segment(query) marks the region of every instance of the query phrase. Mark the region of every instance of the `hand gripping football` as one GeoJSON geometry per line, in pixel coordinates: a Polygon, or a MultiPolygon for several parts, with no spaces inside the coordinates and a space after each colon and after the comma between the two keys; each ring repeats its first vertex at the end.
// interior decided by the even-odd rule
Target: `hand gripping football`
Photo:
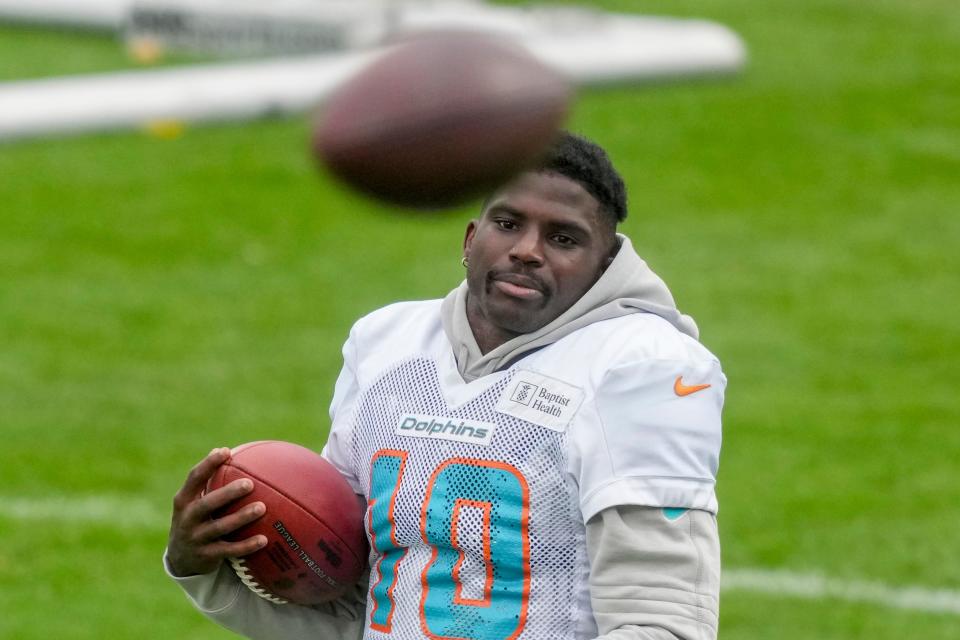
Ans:
{"type": "Polygon", "coordinates": [[[264,516],[226,536],[230,540],[241,540],[260,534],[267,536],[268,545],[250,555],[231,559],[231,565],[244,583],[258,595],[276,603],[316,604],[336,599],[357,582],[367,562],[367,543],[364,531],[362,503],[344,477],[325,459],[307,448],[281,441],[259,441],[233,448],[231,459],[220,467],[207,484],[207,490],[211,491],[240,478],[250,478],[254,483],[254,490],[228,507],[223,515],[260,500],[267,507],[264,516]]]}

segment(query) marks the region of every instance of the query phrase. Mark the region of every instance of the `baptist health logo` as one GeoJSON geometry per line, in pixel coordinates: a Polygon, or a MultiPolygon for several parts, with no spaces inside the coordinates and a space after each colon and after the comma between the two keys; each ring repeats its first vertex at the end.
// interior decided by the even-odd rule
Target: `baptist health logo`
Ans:
{"type": "Polygon", "coordinates": [[[425,415],[410,414],[399,416],[394,434],[409,437],[448,440],[484,446],[489,446],[496,428],[497,424],[476,421],[425,415]]]}
{"type": "Polygon", "coordinates": [[[537,385],[520,379],[517,384],[511,396],[511,400],[535,410],[556,417],[562,417],[565,408],[570,406],[571,398],[560,389],[550,388],[545,385],[537,385]]]}
{"type": "Polygon", "coordinates": [[[555,378],[534,372],[524,370],[505,388],[496,406],[496,412],[508,415],[560,432],[564,432],[583,401],[584,394],[582,389],[555,378]]]}
{"type": "Polygon", "coordinates": [[[520,381],[517,385],[511,397],[512,401],[528,406],[529,406],[540,386],[528,382],[520,381]]]}

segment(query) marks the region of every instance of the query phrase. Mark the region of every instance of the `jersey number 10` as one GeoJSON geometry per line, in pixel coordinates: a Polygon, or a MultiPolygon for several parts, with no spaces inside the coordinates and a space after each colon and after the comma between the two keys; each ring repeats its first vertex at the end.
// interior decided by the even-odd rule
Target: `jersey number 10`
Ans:
{"type": "MultiPolygon", "coordinates": [[[[419,613],[421,630],[428,638],[488,639],[515,639],[524,628],[530,589],[529,552],[529,492],[526,480],[516,468],[501,462],[464,458],[452,458],[440,463],[429,479],[420,514],[420,534],[422,541],[432,549],[432,557],[422,571],[419,613]],[[482,587],[465,594],[460,573],[466,559],[482,559],[484,578],[482,587]]],[[[402,485],[407,453],[399,450],[381,450],[374,455],[371,465],[371,479],[368,521],[372,545],[379,557],[374,568],[376,580],[370,592],[372,604],[371,628],[386,633],[391,632],[395,607],[394,591],[398,577],[397,571],[408,549],[397,542],[394,508],[402,485]]]]}

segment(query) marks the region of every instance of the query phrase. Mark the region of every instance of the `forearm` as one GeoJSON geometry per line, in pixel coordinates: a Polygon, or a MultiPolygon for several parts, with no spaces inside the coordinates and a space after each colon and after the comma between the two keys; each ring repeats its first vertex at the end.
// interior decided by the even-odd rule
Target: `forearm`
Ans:
{"type": "MultiPolygon", "coordinates": [[[[245,587],[225,562],[214,573],[185,577],[176,577],[171,572],[165,556],[164,565],[168,574],[184,591],[190,601],[201,613],[223,627],[254,640],[282,639],[287,640],[356,640],[362,637],[365,603],[363,598],[365,591],[361,586],[336,602],[314,607],[308,607],[290,604],[278,605],[261,598],[245,587]]],[[[366,584],[362,579],[360,585],[366,584]]]]}
{"type": "Polygon", "coordinates": [[[591,562],[590,588],[594,613],[601,640],[714,640],[717,634],[720,562],[719,539],[714,516],[706,511],[691,510],[673,522],[665,518],[661,509],[642,507],[618,507],[603,511],[587,524],[587,544],[591,562]]]}

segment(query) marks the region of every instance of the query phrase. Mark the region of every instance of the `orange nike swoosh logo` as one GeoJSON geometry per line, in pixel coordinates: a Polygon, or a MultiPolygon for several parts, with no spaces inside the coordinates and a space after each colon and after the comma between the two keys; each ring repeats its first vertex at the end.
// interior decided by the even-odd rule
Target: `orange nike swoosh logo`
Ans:
{"type": "Polygon", "coordinates": [[[710,384],[704,384],[688,386],[683,384],[682,380],[682,376],[678,376],[674,385],[674,390],[677,395],[683,397],[697,392],[710,387],[710,384]]]}

